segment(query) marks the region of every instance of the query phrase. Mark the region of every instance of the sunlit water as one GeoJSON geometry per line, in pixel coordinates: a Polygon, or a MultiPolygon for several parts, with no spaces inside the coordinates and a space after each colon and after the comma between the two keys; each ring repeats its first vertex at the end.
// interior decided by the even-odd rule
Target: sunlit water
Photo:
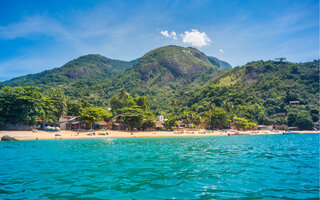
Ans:
{"type": "Polygon", "coordinates": [[[0,142],[0,199],[319,199],[319,134],[304,134],[302,135],[283,135],[212,137],[156,138],[108,139],[52,140],[42,141],[24,141],[0,142]]]}

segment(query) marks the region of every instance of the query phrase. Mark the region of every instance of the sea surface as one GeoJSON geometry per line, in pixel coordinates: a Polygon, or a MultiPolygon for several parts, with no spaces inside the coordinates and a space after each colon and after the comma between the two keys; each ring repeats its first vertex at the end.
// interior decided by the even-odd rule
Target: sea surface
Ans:
{"type": "Polygon", "coordinates": [[[299,134],[297,135],[272,135],[208,137],[139,138],[121,139],[89,139],[67,140],[21,141],[0,142],[0,199],[164,199],[319,199],[319,134],[299,134]]]}

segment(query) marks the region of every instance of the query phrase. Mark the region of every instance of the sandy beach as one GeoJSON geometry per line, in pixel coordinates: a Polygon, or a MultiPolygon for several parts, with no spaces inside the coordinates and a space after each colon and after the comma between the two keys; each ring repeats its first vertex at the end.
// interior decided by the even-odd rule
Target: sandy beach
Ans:
{"type": "MultiPolygon", "coordinates": [[[[198,136],[228,136],[228,134],[234,134],[234,132],[229,131],[225,132],[221,131],[184,131],[184,133],[171,132],[167,131],[133,132],[119,131],[95,131],[95,135],[91,134],[94,133],[89,131],[87,132],[80,132],[79,135],[74,131],[67,131],[53,132],[39,131],[35,132],[29,131],[0,131],[0,137],[7,135],[13,137],[18,140],[39,140],[62,139],[78,139],[101,138],[129,138],[152,137],[175,137],[198,136]],[[106,135],[100,135],[104,133],[106,135]]],[[[240,131],[239,134],[252,135],[260,135],[279,134],[283,134],[284,131],[240,131]]],[[[319,131],[294,131],[302,134],[305,133],[319,133],[319,131]]]]}

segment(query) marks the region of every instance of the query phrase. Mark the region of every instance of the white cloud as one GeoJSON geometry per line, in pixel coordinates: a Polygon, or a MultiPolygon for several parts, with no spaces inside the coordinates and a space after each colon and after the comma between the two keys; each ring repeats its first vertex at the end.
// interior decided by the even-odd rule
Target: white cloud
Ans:
{"type": "Polygon", "coordinates": [[[170,33],[166,30],[164,31],[160,31],[160,33],[164,36],[168,38],[173,38],[171,39],[177,40],[177,38],[178,40],[177,35],[175,31],[173,31],[170,33]]]}
{"type": "Polygon", "coordinates": [[[224,53],[224,50],[223,49],[219,49],[219,50],[220,53],[224,53]]]}
{"type": "Polygon", "coordinates": [[[164,36],[166,37],[170,37],[170,36],[167,30],[159,32],[164,36]]]}
{"type": "Polygon", "coordinates": [[[177,40],[177,37],[176,32],[172,31],[171,33],[171,37],[175,40],[177,40]]]}
{"type": "Polygon", "coordinates": [[[183,39],[183,43],[187,43],[191,44],[191,45],[196,47],[200,47],[208,45],[211,41],[207,36],[205,32],[200,32],[196,29],[192,29],[192,31],[191,32],[187,31],[185,31],[185,33],[181,35],[183,39]]]}

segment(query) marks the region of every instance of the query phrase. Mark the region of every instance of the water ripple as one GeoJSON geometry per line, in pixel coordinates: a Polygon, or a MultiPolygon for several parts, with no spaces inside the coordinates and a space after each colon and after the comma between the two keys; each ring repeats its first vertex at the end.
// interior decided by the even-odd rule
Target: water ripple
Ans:
{"type": "Polygon", "coordinates": [[[113,139],[71,140],[29,141],[0,142],[0,152],[2,156],[0,163],[0,199],[163,199],[319,199],[319,134],[305,134],[303,135],[244,136],[232,137],[205,137],[113,139]]]}

